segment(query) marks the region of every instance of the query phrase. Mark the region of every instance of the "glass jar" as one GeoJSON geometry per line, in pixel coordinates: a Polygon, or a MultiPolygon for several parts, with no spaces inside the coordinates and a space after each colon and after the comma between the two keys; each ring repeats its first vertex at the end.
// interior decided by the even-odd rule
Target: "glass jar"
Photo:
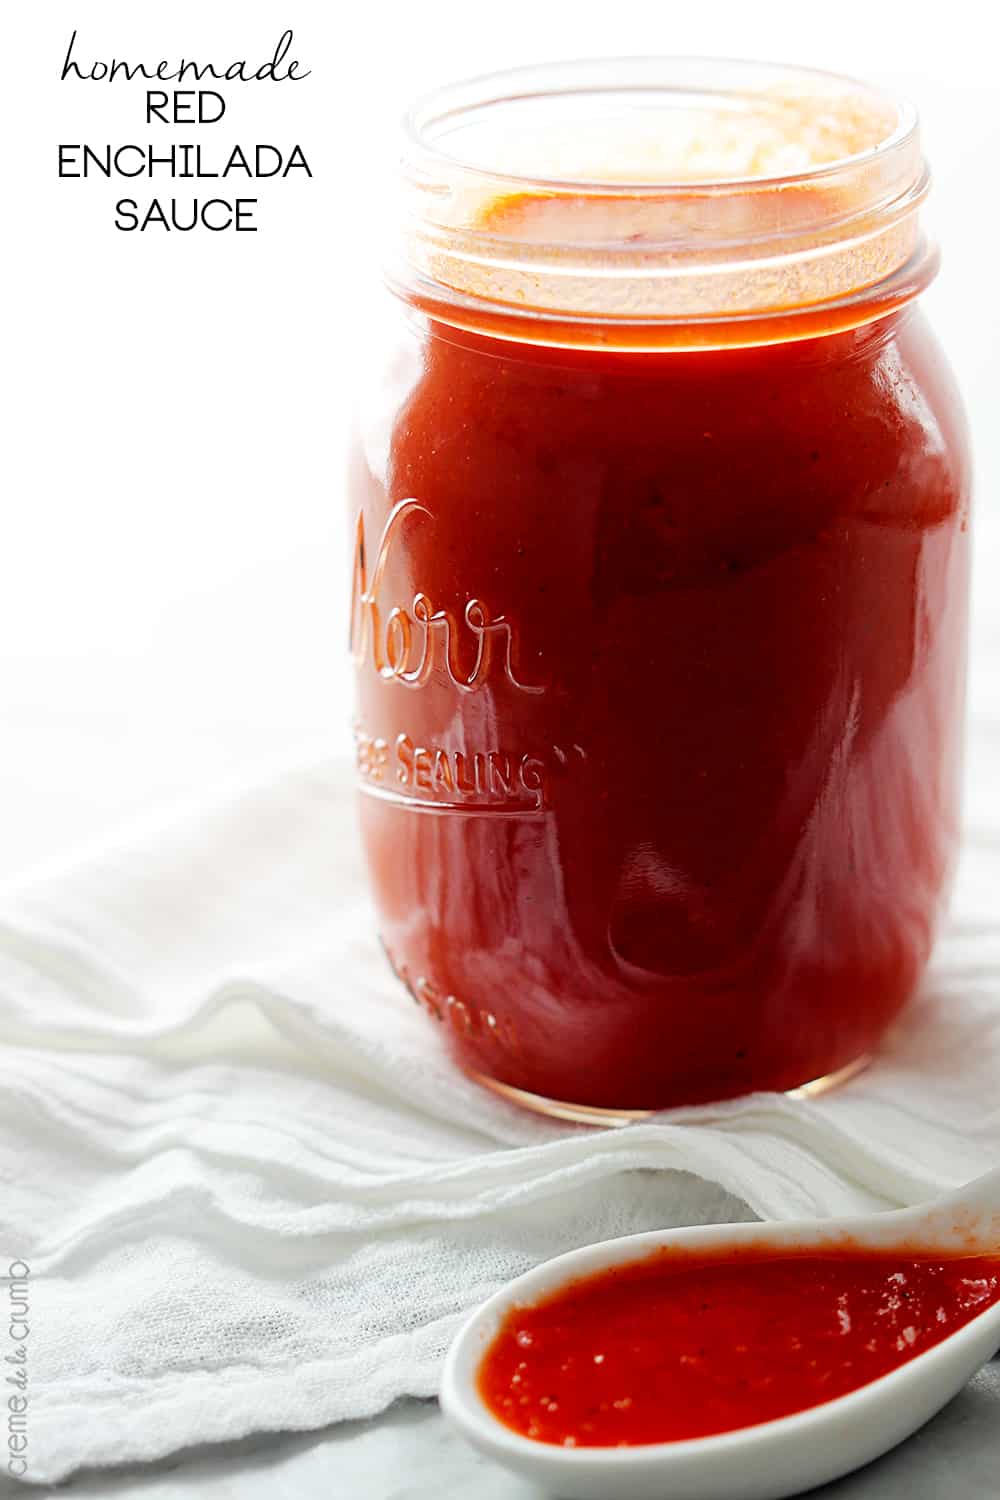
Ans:
{"type": "Polygon", "coordinates": [[[937,267],[917,220],[928,182],[910,106],[834,75],[745,64],[650,60],[524,69],[440,91],[410,112],[403,164],[402,235],[388,277],[399,314],[381,374],[365,396],[350,485],[357,754],[364,839],[386,954],[463,1069],[522,1102],[573,1119],[619,1119],[666,1106],[826,1084],[863,1064],[913,992],[928,957],[956,846],[966,640],[969,462],[962,410],[950,373],[915,301],[937,267]]]}

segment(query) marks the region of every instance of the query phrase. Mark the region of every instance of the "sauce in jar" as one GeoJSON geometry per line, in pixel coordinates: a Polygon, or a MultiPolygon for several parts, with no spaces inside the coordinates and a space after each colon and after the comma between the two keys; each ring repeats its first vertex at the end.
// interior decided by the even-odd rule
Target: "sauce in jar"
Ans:
{"type": "Polygon", "coordinates": [[[1000,1259],[983,1257],[936,1259],[847,1248],[822,1253],[750,1251],[720,1254],[667,1250],[575,1281],[534,1305],[511,1310],[483,1358],[477,1379],[480,1395],[495,1417],[525,1437],[563,1446],[627,1446],[704,1437],[779,1418],[829,1401],[885,1375],[940,1342],[1000,1299],[1000,1259]]]}
{"type": "Polygon", "coordinates": [[[927,959],[954,852],[965,654],[969,481],[962,409],[937,347],[912,299],[934,267],[899,203],[919,197],[913,153],[897,166],[896,216],[867,205],[870,178],[826,166],[792,179],[703,189],[474,184],[460,229],[438,227],[422,270],[402,291],[412,317],[354,469],[352,640],[358,667],[357,739],[365,840],[385,948],[414,997],[441,1026],[460,1065],[543,1109],[622,1113],[804,1084],[847,1070],[869,1055],[914,988],[927,959]],[[777,291],[772,269],[744,270],[757,239],[785,264],[777,291]],[[703,244],[729,228],[736,248],[721,265],[703,244]],[[487,278],[473,250],[485,244],[507,257],[487,278]]]}

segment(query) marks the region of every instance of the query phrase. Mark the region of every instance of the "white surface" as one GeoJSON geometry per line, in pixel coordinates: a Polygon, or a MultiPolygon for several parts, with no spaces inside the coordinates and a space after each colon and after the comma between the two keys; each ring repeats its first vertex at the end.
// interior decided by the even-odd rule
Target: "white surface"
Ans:
{"type": "MultiPolygon", "coordinates": [[[[0,572],[0,875],[12,875],[165,800],[185,798],[290,754],[309,756],[346,743],[347,680],[341,652],[343,551],[339,477],[341,434],[352,387],[350,352],[363,328],[355,286],[370,257],[372,140],[412,92],[453,76],[544,57],[674,50],[776,58],[863,72],[915,97],[937,181],[933,215],[945,242],[945,272],[926,300],[968,396],[978,460],[980,510],[971,701],[980,729],[970,770],[970,813],[983,849],[998,835],[983,825],[1000,745],[1000,630],[997,391],[1000,386],[1000,316],[992,282],[998,211],[991,188],[999,144],[993,56],[980,7],[967,0],[927,23],[910,7],[846,3],[835,8],[721,3],[706,10],[651,9],[644,0],[540,6],[528,0],[478,12],[456,2],[344,9],[305,0],[291,16],[268,4],[191,0],[135,6],[123,0],[54,1],[12,13],[7,33],[12,66],[0,99],[8,221],[2,464],[4,542],[0,572]],[[260,235],[143,242],[110,229],[111,186],[57,181],[53,164],[59,140],[140,140],[138,86],[59,85],[58,69],[73,26],[92,56],[264,55],[288,23],[313,74],[293,95],[233,94],[229,140],[301,140],[316,173],[312,183],[263,186],[260,235]]],[[[376,1500],[422,1495],[526,1498],[530,1490],[472,1457],[427,1408],[406,1404],[380,1423],[342,1425],[329,1436],[256,1442],[150,1478],[93,1479],[72,1488],[96,1497],[349,1494],[376,1500]]],[[[835,1493],[977,1500],[995,1488],[1000,1399],[995,1365],[918,1438],[835,1493]]]]}
{"type": "MultiPolygon", "coordinates": [[[[478,1450],[568,1500],[656,1500],[668,1493],[672,1500],[780,1500],[858,1469],[908,1437],[955,1396],[994,1353],[1000,1340],[1000,1304],[994,1304],[940,1343],[889,1373],[838,1398],[784,1418],[704,1438],[641,1445],[630,1449],[575,1447],[569,1450],[522,1436],[498,1420],[479,1394],[477,1377],[482,1358],[513,1309],[537,1303],[574,1282],[673,1247],[683,1254],[705,1252],[710,1256],[750,1246],[780,1256],[790,1250],[824,1250],[845,1240],[862,1252],[911,1254],[915,1244],[928,1254],[995,1254],[1000,1243],[1000,1171],[994,1170],[930,1206],[865,1217],[683,1228],[585,1246],[531,1270],[499,1290],[464,1323],[448,1351],[439,1394],[443,1413],[478,1450]]],[[[891,1316],[882,1333],[894,1331],[891,1316]]]]}

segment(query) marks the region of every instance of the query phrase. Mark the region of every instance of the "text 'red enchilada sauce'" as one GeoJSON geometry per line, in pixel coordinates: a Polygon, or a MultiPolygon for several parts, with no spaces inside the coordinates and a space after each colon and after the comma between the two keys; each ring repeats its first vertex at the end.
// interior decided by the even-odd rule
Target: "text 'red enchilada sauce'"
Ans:
{"type": "Polygon", "coordinates": [[[943,1259],[847,1250],[821,1253],[726,1252],[726,1256],[671,1250],[573,1282],[535,1305],[512,1309],[486,1353],[478,1371],[478,1392],[494,1415],[522,1436],[562,1446],[626,1446],[704,1437],[790,1415],[841,1396],[892,1371],[943,1340],[1000,1298],[1000,1259],[979,1257],[943,1259]]]}
{"type": "Polygon", "coordinates": [[[927,959],[955,847],[966,632],[969,466],[960,400],[903,272],[856,298],[714,319],[607,319],[523,306],[523,298],[614,295],[613,257],[655,238],[649,214],[698,218],[686,197],[637,210],[626,196],[558,199],[554,191],[499,197],[476,221],[519,253],[621,232],[594,278],[526,275],[502,295],[452,295],[428,273],[404,294],[408,319],[357,447],[352,484],[352,636],[358,683],[356,734],[363,831],[382,939],[393,965],[467,1071],[536,1099],[614,1111],[650,1109],[802,1084],[838,1073],[871,1052],[913,991],[927,959]]]}

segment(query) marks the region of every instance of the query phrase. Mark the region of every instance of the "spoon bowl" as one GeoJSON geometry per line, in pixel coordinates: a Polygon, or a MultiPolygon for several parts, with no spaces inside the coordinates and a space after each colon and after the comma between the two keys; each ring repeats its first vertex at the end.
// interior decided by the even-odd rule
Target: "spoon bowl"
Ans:
{"type": "Polygon", "coordinates": [[[496,1418],[479,1394],[476,1375],[482,1358],[512,1307],[537,1302],[569,1282],[645,1256],[663,1247],[718,1252],[752,1246],[779,1253],[788,1250],[873,1252],[946,1257],[1000,1254],[1000,1173],[999,1169],[932,1203],[867,1217],[695,1227],[628,1236],[571,1251],[542,1264],[508,1284],[471,1315],[453,1341],[444,1366],[440,1396],[443,1411],[463,1435],[482,1452],[569,1500],[663,1500],[779,1500],[842,1476],[888,1451],[936,1414],[1000,1346],[1000,1303],[993,1304],[945,1339],[886,1374],[839,1397],[788,1416],[712,1436],[628,1447],[561,1447],[522,1436],[496,1418]]]}

